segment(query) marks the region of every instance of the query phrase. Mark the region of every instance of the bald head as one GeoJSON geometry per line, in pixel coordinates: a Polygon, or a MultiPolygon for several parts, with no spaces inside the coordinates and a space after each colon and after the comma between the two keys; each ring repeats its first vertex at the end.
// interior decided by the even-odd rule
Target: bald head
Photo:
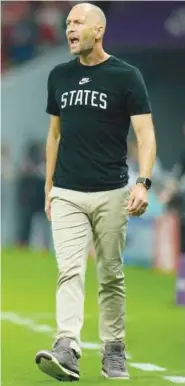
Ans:
{"type": "Polygon", "coordinates": [[[67,21],[67,29],[66,33],[69,45],[72,53],[77,55],[89,51],[89,52],[93,49],[95,45],[102,43],[103,37],[105,31],[106,25],[106,18],[103,11],[98,7],[90,3],[79,3],[72,8],[68,16],[67,21]]]}
{"type": "Polygon", "coordinates": [[[80,3],[76,5],[71,9],[79,9],[79,11],[85,14],[87,18],[91,19],[93,21],[97,24],[102,24],[105,28],[106,26],[106,18],[104,13],[99,7],[94,5],[90,3],[80,3]]]}

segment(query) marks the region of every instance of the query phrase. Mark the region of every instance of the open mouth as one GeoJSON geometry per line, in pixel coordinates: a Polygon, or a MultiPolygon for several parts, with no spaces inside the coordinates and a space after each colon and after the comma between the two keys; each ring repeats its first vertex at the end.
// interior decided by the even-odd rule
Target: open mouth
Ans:
{"type": "Polygon", "coordinates": [[[70,43],[73,47],[74,46],[79,43],[79,39],[77,38],[70,38],[69,41],[70,39],[70,43]]]}

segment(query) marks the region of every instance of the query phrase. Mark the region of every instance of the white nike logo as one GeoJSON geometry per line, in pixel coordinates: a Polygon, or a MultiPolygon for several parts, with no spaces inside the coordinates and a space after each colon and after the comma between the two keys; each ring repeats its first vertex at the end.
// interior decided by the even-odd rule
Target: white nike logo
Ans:
{"type": "Polygon", "coordinates": [[[90,78],[82,78],[79,82],[80,85],[87,83],[91,81],[90,78]]]}

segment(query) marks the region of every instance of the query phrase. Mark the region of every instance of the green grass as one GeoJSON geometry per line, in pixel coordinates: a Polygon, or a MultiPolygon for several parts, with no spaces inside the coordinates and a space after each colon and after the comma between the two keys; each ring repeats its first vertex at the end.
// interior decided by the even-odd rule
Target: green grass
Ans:
{"type": "MultiPolygon", "coordinates": [[[[126,340],[128,353],[132,355],[132,362],[151,363],[168,369],[165,373],[153,372],[146,372],[129,367],[131,378],[128,386],[153,386],[169,385],[173,384],[163,379],[164,375],[174,375],[185,376],[185,328],[184,309],[175,306],[175,278],[170,275],[164,275],[146,269],[126,267],[127,305],[127,317],[126,322],[127,336],[126,340]]],[[[2,253],[2,312],[13,312],[25,318],[32,318],[39,324],[45,324],[55,327],[55,319],[46,315],[55,313],[55,287],[57,270],[54,256],[25,251],[7,250],[2,253]]],[[[2,324],[2,386],[31,386],[54,385],[58,382],[46,376],[38,370],[34,362],[35,353],[42,348],[51,348],[52,338],[46,333],[32,331],[26,326],[17,325],[4,320],[2,324]]],[[[87,315],[82,333],[82,341],[99,342],[98,331],[97,287],[94,261],[89,260],[86,281],[86,293],[85,314],[87,315]]],[[[120,381],[111,381],[102,378],[100,371],[101,358],[98,351],[83,350],[83,356],[81,360],[81,383],[85,386],[98,384],[102,386],[110,382],[115,386],[120,385],[120,381]]]]}

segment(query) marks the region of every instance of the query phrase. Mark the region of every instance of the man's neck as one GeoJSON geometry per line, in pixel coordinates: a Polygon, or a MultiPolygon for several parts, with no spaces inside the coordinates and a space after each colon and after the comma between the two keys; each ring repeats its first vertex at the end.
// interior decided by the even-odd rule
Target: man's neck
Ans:
{"type": "Polygon", "coordinates": [[[105,53],[103,49],[98,51],[95,51],[95,50],[90,53],[86,55],[80,55],[80,63],[84,65],[91,66],[96,65],[106,60],[111,56],[106,53],[105,53]]]}

